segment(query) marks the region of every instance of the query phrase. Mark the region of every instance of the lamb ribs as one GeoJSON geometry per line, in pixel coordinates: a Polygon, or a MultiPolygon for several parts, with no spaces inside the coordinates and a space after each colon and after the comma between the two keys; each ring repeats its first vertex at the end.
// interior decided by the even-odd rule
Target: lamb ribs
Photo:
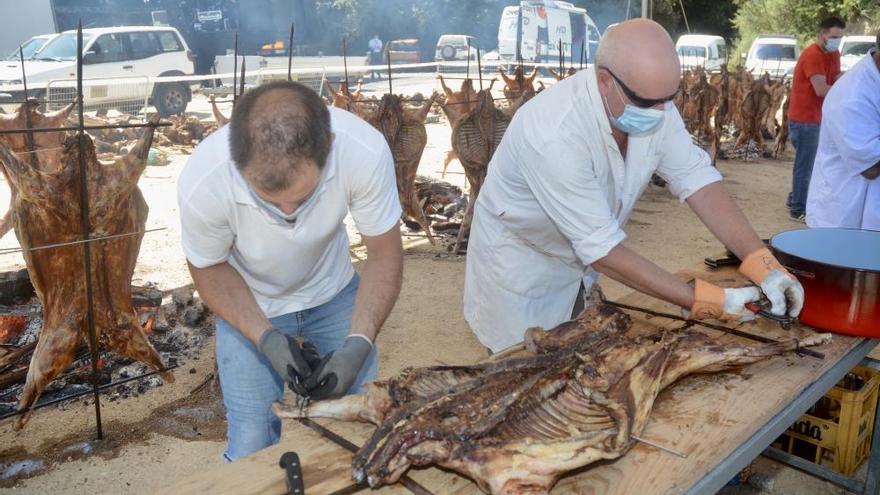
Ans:
{"type": "Polygon", "coordinates": [[[275,410],[281,417],[327,417],[376,423],[378,428],[353,459],[353,477],[374,487],[395,482],[409,467],[436,464],[472,478],[484,492],[495,494],[546,494],[564,473],[603,459],[613,459],[624,455],[646,426],[658,393],[687,374],[716,372],[766,359],[802,347],[828,342],[829,334],[817,334],[799,342],[795,339],[767,344],[719,344],[707,335],[691,330],[665,330],[655,335],[629,336],[630,317],[611,306],[604,305],[584,311],[579,317],[548,332],[533,328],[526,333],[525,347],[531,354],[468,366],[442,366],[404,370],[392,379],[369,384],[366,393],[331,401],[313,403],[302,409],[277,403],[275,410]]]}

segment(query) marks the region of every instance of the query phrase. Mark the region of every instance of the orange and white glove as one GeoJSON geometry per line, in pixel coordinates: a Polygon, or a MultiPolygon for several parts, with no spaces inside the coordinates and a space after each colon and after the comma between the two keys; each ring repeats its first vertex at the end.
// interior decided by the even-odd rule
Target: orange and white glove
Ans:
{"type": "Polygon", "coordinates": [[[767,247],[763,247],[746,256],[739,268],[740,273],[746,276],[752,281],[760,286],[762,292],[766,295],[772,306],[770,312],[780,316],[787,314],[792,317],[797,317],[801,311],[804,303],[804,290],[800,282],[780,264],[767,247]]]}
{"type": "Polygon", "coordinates": [[[762,295],[757,287],[752,286],[739,288],[722,288],[697,278],[695,282],[694,302],[689,312],[685,311],[685,317],[690,319],[697,320],[713,319],[723,321],[740,322],[754,320],[756,315],[745,307],[746,303],[758,301],[762,295]]]}

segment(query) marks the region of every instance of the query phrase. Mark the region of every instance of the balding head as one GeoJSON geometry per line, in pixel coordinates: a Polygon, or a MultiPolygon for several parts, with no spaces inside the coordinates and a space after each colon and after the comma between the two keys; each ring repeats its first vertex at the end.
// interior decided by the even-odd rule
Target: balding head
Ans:
{"type": "Polygon", "coordinates": [[[260,192],[277,192],[286,190],[302,171],[312,167],[323,168],[330,150],[332,139],[329,111],[321,98],[312,90],[298,83],[285,81],[265,84],[247,92],[237,101],[230,122],[230,145],[231,157],[247,181],[260,192]]]}
{"type": "Polygon", "coordinates": [[[675,92],[679,86],[680,76],[679,60],[672,40],[664,28],[654,21],[646,19],[633,19],[616,25],[608,30],[600,41],[596,54],[596,65],[607,68],[639,96],[648,99],[664,98],[675,92]]]}

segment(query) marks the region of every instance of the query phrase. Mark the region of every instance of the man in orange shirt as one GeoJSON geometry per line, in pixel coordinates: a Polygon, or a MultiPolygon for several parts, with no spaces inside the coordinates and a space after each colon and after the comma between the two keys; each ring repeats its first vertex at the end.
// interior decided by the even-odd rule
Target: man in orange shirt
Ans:
{"type": "Polygon", "coordinates": [[[801,54],[796,65],[793,76],[789,117],[790,139],[796,151],[793,172],[792,189],[787,202],[792,220],[803,222],[805,217],[806,202],[813,165],[818,145],[822,104],[825,96],[841,73],[839,46],[844,33],[845,23],[842,19],[833,16],[825,19],[821,22],[817,41],[804,50],[801,54]]]}

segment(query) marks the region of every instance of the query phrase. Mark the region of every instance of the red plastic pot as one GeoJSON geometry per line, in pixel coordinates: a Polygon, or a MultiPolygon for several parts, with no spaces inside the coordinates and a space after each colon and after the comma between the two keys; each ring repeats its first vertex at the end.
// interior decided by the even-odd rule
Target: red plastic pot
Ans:
{"type": "Polygon", "coordinates": [[[880,232],[852,229],[821,228],[788,231],[777,234],[770,240],[770,247],[779,261],[801,281],[805,291],[805,304],[799,320],[808,325],[832,332],[856,336],[880,338],[880,232]]]}

